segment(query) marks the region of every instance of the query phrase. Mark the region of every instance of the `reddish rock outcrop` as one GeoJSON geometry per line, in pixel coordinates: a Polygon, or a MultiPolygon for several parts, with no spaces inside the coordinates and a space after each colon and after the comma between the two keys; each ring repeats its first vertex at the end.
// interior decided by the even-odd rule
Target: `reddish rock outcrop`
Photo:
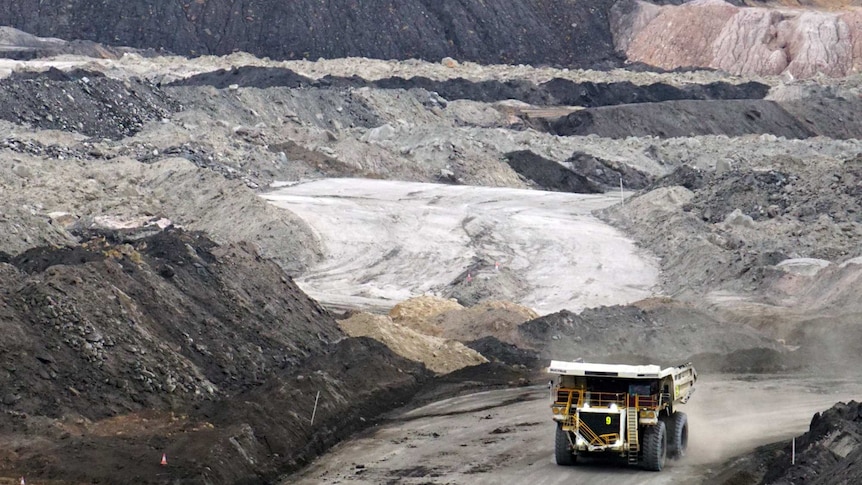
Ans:
{"type": "Polygon", "coordinates": [[[697,0],[681,6],[657,6],[638,1],[624,2],[615,7],[611,19],[615,47],[630,60],[669,69],[688,67],[703,67],[720,69],[736,75],[789,75],[795,78],[808,78],[821,74],[833,77],[843,77],[862,70],[862,9],[850,7],[835,11],[785,8],[737,7],[720,0],[697,0]]]}

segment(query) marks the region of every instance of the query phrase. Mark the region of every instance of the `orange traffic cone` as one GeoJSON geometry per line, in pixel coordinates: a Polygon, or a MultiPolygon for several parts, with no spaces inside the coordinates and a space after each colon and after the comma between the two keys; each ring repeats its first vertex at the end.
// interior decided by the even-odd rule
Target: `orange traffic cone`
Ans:
{"type": "Polygon", "coordinates": [[[160,463],[162,466],[166,466],[168,463],[167,464],[166,454],[163,453],[163,455],[161,459],[160,463]]]}

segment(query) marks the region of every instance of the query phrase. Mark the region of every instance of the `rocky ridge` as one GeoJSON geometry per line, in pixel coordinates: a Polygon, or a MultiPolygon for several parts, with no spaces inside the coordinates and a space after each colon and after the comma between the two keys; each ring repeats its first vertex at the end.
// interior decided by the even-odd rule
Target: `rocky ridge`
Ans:
{"type": "Polygon", "coordinates": [[[325,5],[309,0],[287,3],[269,0],[239,7],[223,0],[179,3],[162,0],[149,0],[121,10],[106,8],[101,4],[83,1],[73,3],[49,0],[32,9],[22,9],[13,1],[0,2],[0,23],[40,36],[87,40],[109,44],[161,50],[192,56],[211,54],[225,55],[239,50],[274,59],[336,58],[359,56],[389,59],[422,58],[436,61],[446,56],[485,63],[559,64],[573,66],[614,66],[620,63],[614,54],[606,17],[612,1],[604,0],[588,5],[569,1],[564,9],[556,3],[514,0],[491,4],[471,0],[449,4],[426,0],[411,0],[394,6],[340,1],[325,5]],[[573,31],[571,25],[581,26],[573,31]]]}

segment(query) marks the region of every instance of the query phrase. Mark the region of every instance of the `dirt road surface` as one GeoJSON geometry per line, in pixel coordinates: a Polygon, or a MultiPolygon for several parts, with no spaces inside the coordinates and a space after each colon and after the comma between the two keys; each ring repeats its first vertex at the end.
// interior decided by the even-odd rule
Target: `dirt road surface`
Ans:
{"type": "Polygon", "coordinates": [[[618,231],[589,214],[619,201],[619,196],[570,194],[512,189],[348,179],[330,179],[280,188],[263,196],[280,207],[287,208],[306,220],[323,241],[327,259],[296,280],[305,292],[322,303],[388,311],[397,302],[420,294],[441,292],[444,287],[457,281],[470,265],[480,261],[487,270],[475,278],[494,278],[495,262],[513,273],[523,288],[516,301],[544,314],[566,309],[577,311],[587,307],[625,303],[651,296],[658,272],[657,263],[618,231]]]}
{"type": "Polygon", "coordinates": [[[302,472],[281,482],[302,485],[333,483],[356,485],[389,483],[408,484],[498,484],[553,485],[588,481],[597,484],[698,484],[713,467],[733,456],[745,453],[760,445],[786,439],[805,430],[813,414],[840,400],[846,401],[858,396],[862,386],[849,380],[825,381],[804,376],[752,377],[723,375],[700,379],[693,399],[682,410],[690,415],[690,437],[688,455],[680,461],[669,461],[662,473],[649,472],[610,461],[586,460],[573,467],[561,467],[554,464],[553,451],[554,426],[550,418],[546,387],[535,387],[484,392],[442,401],[391,417],[387,423],[340,445],[302,472]]]}

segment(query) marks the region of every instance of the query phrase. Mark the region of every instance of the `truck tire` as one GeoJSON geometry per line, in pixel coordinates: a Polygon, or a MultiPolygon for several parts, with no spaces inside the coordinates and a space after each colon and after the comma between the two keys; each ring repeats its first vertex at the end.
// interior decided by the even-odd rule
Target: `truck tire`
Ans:
{"type": "Polygon", "coordinates": [[[672,458],[677,459],[684,457],[687,449],[688,435],[688,431],[687,414],[680,412],[675,412],[665,421],[667,425],[668,456],[672,458]]]}
{"type": "Polygon", "coordinates": [[[555,460],[558,465],[563,466],[570,466],[574,465],[576,461],[576,457],[572,450],[568,435],[568,432],[562,429],[562,424],[558,423],[557,425],[555,437],[555,460]]]}
{"type": "Polygon", "coordinates": [[[656,425],[645,427],[643,435],[643,460],[642,464],[644,469],[654,471],[661,471],[665,463],[667,452],[667,435],[664,421],[660,420],[656,425]]]}

